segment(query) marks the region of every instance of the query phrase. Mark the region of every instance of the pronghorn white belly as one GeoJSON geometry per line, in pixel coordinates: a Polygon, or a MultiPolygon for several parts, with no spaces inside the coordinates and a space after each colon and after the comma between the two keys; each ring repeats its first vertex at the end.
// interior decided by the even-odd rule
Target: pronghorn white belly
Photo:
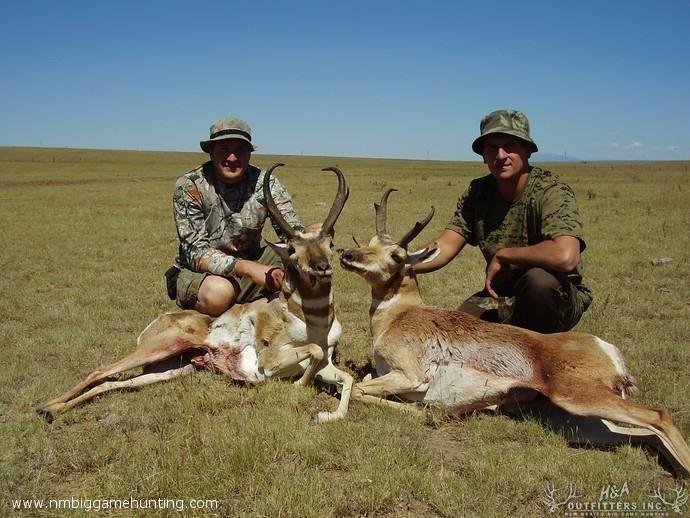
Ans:
{"type": "Polygon", "coordinates": [[[492,376],[511,378],[519,380],[531,380],[534,375],[534,366],[531,359],[526,356],[521,349],[500,343],[468,342],[458,345],[450,341],[435,339],[427,345],[424,366],[428,377],[432,378],[436,369],[446,364],[454,364],[488,374],[492,376]]]}
{"type": "Polygon", "coordinates": [[[428,388],[422,400],[424,402],[439,402],[450,409],[455,409],[460,412],[484,407],[503,402],[505,396],[516,384],[516,380],[509,378],[499,377],[454,363],[448,363],[438,367],[433,378],[429,381],[428,388]]]}
{"type": "Polygon", "coordinates": [[[424,364],[427,388],[422,401],[438,401],[449,407],[458,407],[459,411],[464,407],[477,408],[501,402],[510,389],[532,379],[534,370],[532,362],[518,349],[500,344],[491,344],[476,342],[471,342],[458,345],[435,338],[428,346],[424,364]]]}
{"type": "Polygon", "coordinates": [[[227,358],[231,358],[233,365],[237,370],[239,379],[243,376],[250,382],[254,383],[263,381],[266,377],[258,365],[258,359],[256,343],[256,331],[254,313],[248,312],[238,315],[232,312],[226,312],[215,320],[206,342],[213,350],[227,358]]]}

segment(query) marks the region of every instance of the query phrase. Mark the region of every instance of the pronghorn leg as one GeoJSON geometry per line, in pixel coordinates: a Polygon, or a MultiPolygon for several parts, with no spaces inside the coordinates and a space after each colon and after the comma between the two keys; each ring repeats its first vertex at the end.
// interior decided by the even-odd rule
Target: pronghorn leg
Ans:
{"type": "Polygon", "coordinates": [[[313,372],[324,357],[323,349],[318,344],[307,344],[303,346],[297,346],[287,345],[282,347],[277,351],[270,353],[270,356],[262,362],[262,366],[267,377],[284,377],[290,375],[291,369],[304,360],[309,359],[310,363],[298,382],[301,382],[306,377],[310,380],[313,376],[313,372]]]}
{"type": "Polygon", "coordinates": [[[402,373],[398,371],[393,371],[383,376],[369,379],[355,384],[352,390],[352,399],[359,401],[384,405],[399,410],[414,412],[410,410],[411,405],[386,400],[386,397],[390,395],[403,394],[417,392],[421,384],[418,380],[413,380],[402,373]]]}
{"type": "Polygon", "coordinates": [[[110,376],[153,363],[181,354],[188,350],[202,347],[211,318],[196,312],[178,312],[164,315],[153,321],[139,336],[136,349],[123,358],[111,364],[94,370],[82,381],[60,396],[45,403],[38,410],[40,414],[46,416],[53,415],[53,411],[88,388],[102,381],[110,376]]]}
{"type": "Polygon", "coordinates": [[[110,376],[165,359],[180,354],[186,350],[195,348],[195,344],[181,343],[175,343],[169,344],[163,343],[159,343],[154,347],[150,347],[138,348],[120,360],[106,366],[97,369],[93,371],[82,381],[60,396],[45,403],[44,406],[50,406],[59,403],[63,403],[68,401],[85,390],[87,388],[101,381],[110,376]]]}
{"type": "Polygon", "coordinates": [[[378,396],[362,395],[358,395],[356,398],[357,401],[384,406],[403,412],[419,416],[423,416],[426,414],[413,403],[406,403],[389,400],[378,396]]]}
{"type": "Polygon", "coordinates": [[[629,443],[652,448],[656,452],[660,455],[671,465],[673,470],[678,473],[682,473],[684,470],[679,461],[664,445],[659,436],[650,430],[643,428],[635,428],[619,426],[605,419],[599,420],[609,431],[611,436],[621,438],[620,443],[629,443]]]}
{"type": "Polygon", "coordinates": [[[326,366],[319,370],[316,374],[317,379],[328,384],[338,384],[342,385],[342,391],[338,408],[333,412],[320,412],[312,418],[312,424],[317,424],[342,419],[346,414],[348,410],[351,393],[354,380],[351,375],[337,368],[336,368],[330,361],[326,366]]]}
{"type": "Polygon", "coordinates": [[[42,414],[51,422],[55,414],[65,411],[102,393],[117,389],[130,388],[136,388],[190,374],[195,370],[194,365],[186,365],[186,366],[161,372],[140,375],[126,380],[104,382],[88,390],[79,396],[63,403],[54,403],[50,408],[44,407],[37,410],[42,414]]]}
{"type": "Polygon", "coordinates": [[[324,356],[323,348],[316,344],[309,344],[310,350],[311,360],[307,368],[301,378],[294,382],[295,384],[305,386],[311,384],[316,373],[318,367],[324,356]]]}
{"type": "MultiPolygon", "coordinates": [[[[663,456],[670,465],[677,471],[681,470],[680,464],[668,451],[657,434],[646,428],[625,426],[619,426],[607,420],[594,417],[585,417],[569,413],[545,399],[539,398],[533,402],[523,403],[516,409],[509,409],[508,415],[522,416],[527,415],[533,416],[546,426],[561,433],[570,444],[580,446],[610,446],[626,444],[648,447],[663,456]]],[[[503,414],[506,410],[502,404],[499,411],[503,414]]]]}
{"type": "MultiPolygon", "coordinates": [[[[690,475],[690,451],[681,433],[673,423],[666,409],[648,407],[631,401],[622,399],[606,391],[606,387],[598,387],[593,389],[601,392],[593,396],[575,394],[555,395],[551,397],[551,401],[571,414],[588,417],[596,417],[608,421],[623,422],[648,429],[658,437],[667,451],[686,472],[690,475]]],[[[625,428],[613,426],[615,431],[625,430],[625,428]]]]}

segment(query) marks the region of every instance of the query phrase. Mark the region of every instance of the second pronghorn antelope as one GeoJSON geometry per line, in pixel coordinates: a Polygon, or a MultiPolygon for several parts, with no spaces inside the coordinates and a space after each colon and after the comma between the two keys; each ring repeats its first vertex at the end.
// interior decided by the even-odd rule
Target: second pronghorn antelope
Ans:
{"type": "Polygon", "coordinates": [[[190,373],[196,368],[210,367],[236,380],[254,384],[272,377],[298,378],[297,384],[308,384],[315,378],[329,384],[343,385],[339,407],[333,412],[321,412],[314,417],[315,423],[340,419],[346,414],[353,380],[351,376],[335,367],[332,362],[333,354],[341,334],[341,325],[335,317],[331,281],[332,230],[349,195],[343,173],[335,167],[323,169],[335,172],[338,178],[338,192],[327,217],[319,228],[310,232],[296,231],[285,221],[271,196],[269,182],[272,171],[281,164],[274,164],[265,174],[263,188],[267,208],[272,218],[288,237],[287,244],[269,244],[281,257],[285,272],[283,286],[277,297],[234,306],[216,318],[190,310],[164,314],[147,326],[138,338],[135,350],[119,361],[93,371],[82,381],[62,395],[43,404],[36,410],[50,421],[58,414],[97,395],[114,389],[139,387],[190,373]],[[135,368],[156,364],[183,355],[187,364],[161,372],[146,373],[122,381],[105,381],[109,377],[135,368]]]}
{"type": "MultiPolygon", "coordinates": [[[[646,406],[624,399],[636,386],[616,347],[590,334],[571,332],[543,334],[507,325],[486,322],[461,311],[428,306],[423,303],[412,266],[435,255],[437,249],[433,246],[408,254],[407,246],[431,220],[433,210],[398,242],[390,238],[386,230],[386,206],[390,188],[376,207],[376,234],[367,245],[342,251],[341,266],[362,276],[371,286],[370,324],[377,377],[354,385],[352,395],[353,399],[386,404],[403,409],[409,408],[408,404],[386,400],[387,396],[395,395],[407,401],[440,403],[452,413],[462,414],[494,405],[514,404],[542,395],[574,418],[597,423],[600,431],[605,427],[610,436],[606,443],[634,442],[654,445],[677,467],[690,474],[690,451],[682,435],[665,409],[646,406]],[[621,427],[612,423],[617,422],[642,428],[621,427]]],[[[594,443],[602,443],[602,438],[595,438],[594,443]]]]}

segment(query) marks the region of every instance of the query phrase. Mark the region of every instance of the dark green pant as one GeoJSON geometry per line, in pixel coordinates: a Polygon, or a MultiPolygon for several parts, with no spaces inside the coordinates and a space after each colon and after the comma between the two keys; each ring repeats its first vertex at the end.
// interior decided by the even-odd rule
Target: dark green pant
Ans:
{"type": "Polygon", "coordinates": [[[475,294],[464,302],[458,309],[475,315],[484,320],[505,323],[544,333],[551,333],[571,330],[576,325],[591,302],[590,296],[582,292],[568,280],[566,275],[536,267],[529,269],[521,276],[517,280],[510,290],[508,296],[495,300],[484,290],[475,294]]]}

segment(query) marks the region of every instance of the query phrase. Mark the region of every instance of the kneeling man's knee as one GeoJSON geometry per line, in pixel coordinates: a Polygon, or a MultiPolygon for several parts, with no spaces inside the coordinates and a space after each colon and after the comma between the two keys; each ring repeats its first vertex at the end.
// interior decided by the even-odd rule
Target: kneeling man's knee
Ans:
{"type": "Polygon", "coordinates": [[[201,312],[213,316],[218,316],[229,309],[233,304],[236,298],[236,291],[234,285],[226,278],[214,275],[209,275],[203,280],[198,293],[195,309],[201,312]]]}
{"type": "Polygon", "coordinates": [[[525,273],[519,280],[516,286],[516,290],[517,294],[528,297],[536,301],[550,298],[557,294],[561,284],[560,280],[552,273],[542,268],[536,267],[528,269],[525,273]]]}
{"type": "Polygon", "coordinates": [[[560,330],[561,324],[560,306],[562,305],[562,288],[560,280],[552,273],[541,268],[536,267],[528,270],[516,283],[514,293],[515,297],[514,314],[510,323],[540,332],[548,333],[560,330]]]}

